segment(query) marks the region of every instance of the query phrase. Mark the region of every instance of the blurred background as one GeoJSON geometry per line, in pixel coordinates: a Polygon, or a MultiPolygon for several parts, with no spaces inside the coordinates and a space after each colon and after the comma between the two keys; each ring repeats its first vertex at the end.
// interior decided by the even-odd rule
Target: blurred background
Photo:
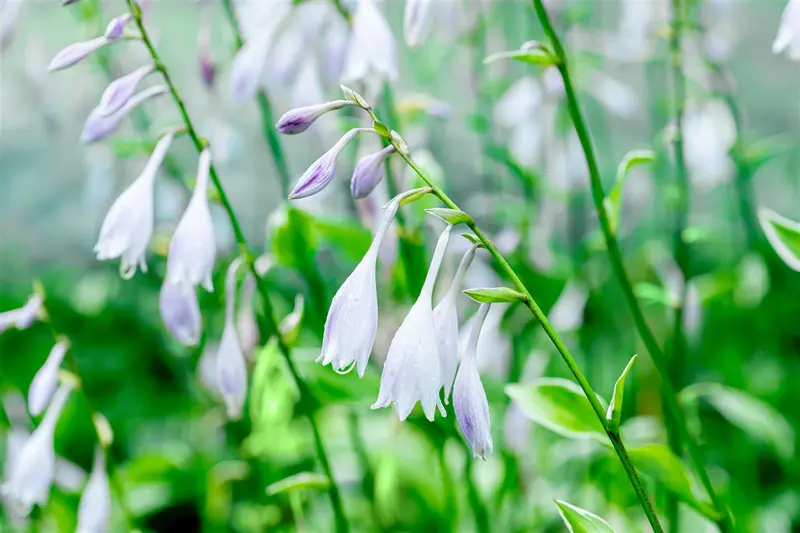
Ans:
{"type": "MultiPolygon", "coordinates": [[[[190,193],[163,169],[156,181],[156,228],[146,273],[121,280],[116,261],[98,262],[91,251],[112,200],[140,173],[156,134],[181,120],[168,96],[148,102],[107,141],[86,146],[79,141],[84,122],[110,81],[150,60],[141,43],[122,40],[64,72],[47,73],[49,60],[70,43],[95,37],[127,6],[120,0],[85,0],[64,8],[58,2],[0,0],[0,312],[23,305],[39,279],[54,329],[70,338],[86,396],[73,394],[58,424],[55,442],[62,464],[49,502],[34,522],[39,531],[71,531],[96,440],[90,412],[101,411],[115,432],[111,449],[115,495],[111,531],[333,531],[333,518],[325,491],[310,483],[283,490],[272,485],[300,472],[319,472],[311,430],[297,406],[298,393],[274,344],[250,337],[251,392],[243,421],[228,423],[211,371],[224,320],[223,269],[238,253],[227,220],[219,207],[212,208],[219,251],[214,293],[200,292],[205,332],[199,348],[184,348],[168,335],[157,312],[167,245],[190,193]]],[[[495,453],[485,461],[471,459],[452,416],[428,424],[418,410],[403,424],[388,410],[371,411],[389,341],[416,297],[441,225],[423,212],[438,205],[432,197],[404,208],[406,231],[399,237],[412,252],[411,270],[393,231],[384,245],[378,270],[381,321],[370,368],[363,380],[315,364],[330,299],[364,254],[389,192],[385,181],[367,200],[350,199],[349,180],[355,161],[381,147],[367,135],[341,153],[332,185],[315,197],[287,204],[256,101],[236,102],[231,93],[231,69],[237,36],[221,1],[143,1],[145,22],[200,134],[209,139],[220,175],[253,249],[266,254],[276,314],[285,317],[301,294],[305,311],[292,354],[321,406],[317,414],[352,531],[565,531],[553,499],[565,500],[603,516],[617,531],[645,531],[648,527],[617,458],[592,439],[566,438],[509,400],[504,384],[570,377],[567,369],[529,312],[518,306],[494,306],[481,337],[478,360],[491,408],[495,453]]],[[[691,257],[683,322],[688,348],[676,381],[714,482],[727,499],[742,532],[800,532],[800,465],[796,460],[800,366],[797,315],[800,280],[769,246],[755,217],[759,205],[798,219],[799,65],[771,51],[785,1],[689,1],[683,51],[688,95],[683,125],[692,206],[684,238],[691,257]]],[[[509,60],[483,64],[486,57],[545,37],[529,2],[433,2],[432,29],[425,43],[411,48],[403,40],[403,1],[377,3],[395,37],[397,78],[353,81],[390,127],[404,135],[420,165],[487,230],[563,337],[598,394],[609,400],[614,383],[633,353],[641,355],[627,380],[623,433],[630,446],[666,442],[659,381],[609,267],[591,200],[585,161],[569,118],[558,71],[509,60]]],[[[546,4],[566,45],[607,191],[613,186],[619,160],[630,150],[653,150],[655,162],[634,168],[625,184],[618,234],[637,296],[660,344],[669,346],[682,277],[673,257],[674,163],[668,144],[675,132],[668,60],[669,4],[660,0],[552,0],[546,4]]],[[[289,108],[338,99],[351,28],[332,3],[276,4],[271,30],[276,37],[264,58],[262,86],[272,109],[271,123],[289,108]]],[[[0,334],[0,382],[6,407],[1,431],[13,436],[13,406],[20,402],[54,342],[47,325],[40,324],[0,334]]],[[[304,135],[280,138],[292,187],[303,171],[349,128],[365,124],[356,112],[325,115],[304,135]]],[[[232,2],[245,43],[265,29],[264,3],[243,0],[232,2]]],[[[479,252],[465,286],[508,285],[485,252],[479,252]]],[[[198,155],[185,137],[172,146],[177,177],[194,178],[198,155]]],[[[436,292],[443,295],[468,243],[453,237],[436,292]]],[[[716,531],[714,524],[682,503],[679,532],[716,531]]],[[[656,475],[644,479],[660,513],[670,505],[670,483],[656,475]]],[[[421,185],[397,157],[391,173],[399,191],[421,185]]],[[[0,531],[26,531],[31,525],[5,511],[0,531]]],[[[465,297],[458,301],[464,325],[478,308],[465,297]]],[[[690,499],[703,494],[690,474],[690,499]]]]}

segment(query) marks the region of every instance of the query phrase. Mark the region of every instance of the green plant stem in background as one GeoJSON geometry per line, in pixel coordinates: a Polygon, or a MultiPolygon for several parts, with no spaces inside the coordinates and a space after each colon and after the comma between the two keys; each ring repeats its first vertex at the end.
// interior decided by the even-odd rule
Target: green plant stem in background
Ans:
{"type": "MultiPolygon", "coordinates": [[[[263,307],[262,317],[264,322],[265,329],[275,335],[280,351],[299,390],[304,413],[307,417],[312,429],[316,454],[323,470],[329,481],[328,493],[334,513],[337,533],[349,532],[349,525],[345,514],[339,489],[334,479],[323,441],[314,413],[317,403],[307,385],[299,373],[292,358],[290,348],[281,336],[272,308],[265,279],[259,274],[255,266],[255,256],[250,250],[238,219],[221,183],[213,162],[210,169],[210,176],[219,197],[220,202],[228,217],[237,243],[249,269],[255,278],[257,288],[263,307]]],[[[172,81],[168,70],[161,60],[143,23],[140,9],[134,0],[126,0],[130,13],[141,34],[142,39],[158,70],[161,74],[179,111],[189,136],[199,153],[207,146],[207,141],[199,136],[193,125],[182,98],[172,81]]]]}
{"type": "Polygon", "coordinates": [[[716,523],[723,532],[734,531],[733,522],[728,510],[716,493],[708,475],[699,449],[690,433],[667,368],[667,361],[645,319],[632,288],[631,282],[625,269],[619,245],[611,228],[608,216],[603,205],[605,196],[589,132],[578,102],[577,95],[573,86],[564,49],[552,25],[542,0],[532,0],[541,24],[552,46],[563,81],[570,115],[583,149],[590,175],[592,195],[614,275],[618,279],[631,312],[637,329],[662,379],[662,385],[665,389],[664,397],[667,409],[667,416],[672,416],[691,461],[693,467],[720,518],[716,523]]]}
{"type": "Polygon", "coordinates": [[[491,198],[492,194],[502,181],[498,180],[493,185],[489,167],[490,161],[488,156],[492,143],[492,127],[490,99],[486,96],[486,82],[485,77],[486,67],[483,62],[487,55],[486,48],[486,36],[487,24],[486,15],[483,11],[483,4],[476,4],[476,17],[471,37],[471,45],[473,49],[472,81],[474,88],[476,103],[475,115],[476,119],[475,127],[480,138],[481,145],[478,168],[481,181],[482,191],[485,197],[486,211],[486,220],[490,225],[493,212],[491,198]]]}
{"type": "Polygon", "coordinates": [[[467,485],[467,496],[473,511],[476,529],[480,533],[489,533],[491,530],[489,514],[481,499],[480,495],[475,484],[472,480],[472,471],[474,463],[471,449],[467,446],[464,447],[465,455],[464,478],[471,481],[467,485]]]}
{"type": "MultiPolygon", "coordinates": [[[[281,143],[274,125],[274,119],[270,100],[264,89],[260,89],[257,93],[257,103],[260,111],[262,132],[264,138],[271,152],[280,181],[282,201],[287,201],[289,193],[290,176],[286,160],[281,143]]],[[[231,0],[223,0],[223,9],[234,33],[236,50],[241,49],[244,43],[237,17],[231,0]]]]}

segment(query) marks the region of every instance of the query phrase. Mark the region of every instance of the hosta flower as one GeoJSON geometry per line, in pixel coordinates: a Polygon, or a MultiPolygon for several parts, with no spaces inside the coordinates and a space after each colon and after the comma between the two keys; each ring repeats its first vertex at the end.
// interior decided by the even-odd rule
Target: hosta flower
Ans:
{"type": "Polygon", "coordinates": [[[131,13],[126,13],[112,19],[107,26],[104,35],[107,39],[114,40],[120,38],[122,35],[126,25],[131,18],[131,13]]]}
{"type": "Polygon", "coordinates": [[[247,372],[246,361],[237,334],[235,319],[236,273],[242,262],[239,257],[231,263],[226,274],[225,289],[226,306],[225,323],[216,359],[217,372],[219,388],[226,405],[227,415],[230,420],[238,420],[241,416],[247,390],[247,372]]]}
{"type": "Polygon", "coordinates": [[[109,531],[109,523],[111,515],[111,498],[110,485],[106,467],[106,459],[105,454],[101,446],[96,447],[91,473],[80,500],[78,511],[76,533],[105,533],[109,531]]]}
{"type": "Polygon", "coordinates": [[[0,2],[0,52],[2,52],[11,41],[16,30],[20,19],[20,13],[25,0],[4,0],[4,2],[0,2]]]}
{"type": "Polygon", "coordinates": [[[386,161],[396,150],[391,144],[376,153],[365,157],[360,160],[355,167],[351,181],[351,195],[355,198],[364,198],[370,194],[374,189],[383,179],[386,173],[385,166],[386,161]]]}
{"type": "Polygon", "coordinates": [[[259,87],[261,81],[268,49],[272,36],[272,32],[263,32],[243,45],[235,57],[231,68],[230,89],[233,98],[236,103],[242,103],[253,98],[259,87]]]}
{"type": "Polygon", "coordinates": [[[30,327],[37,317],[41,314],[43,302],[43,298],[39,294],[34,294],[29,299],[21,308],[11,310],[0,313],[0,333],[12,327],[22,330],[30,327]]]}
{"type": "Polygon", "coordinates": [[[333,299],[325,322],[322,349],[317,361],[325,365],[331,364],[335,370],[345,369],[355,364],[360,377],[363,377],[377,333],[378,317],[378,308],[376,278],[376,268],[380,247],[397,212],[402,197],[394,199],[388,204],[382,221],[367,252],[355,269],[339,289],[333,299]]]}
{"type": "Polygon", "coordinates": [[[457,374],[453,391],[453,403],[457,421],[460,431],[469,444],[473,451],[473,456],[485,459],[487,454],[493,455],[493,444],[491,434],[489,406],[476,364],[478,339],[480,335],[481,328],[489,311],[490,304],[484,303],[479,309],[467,345],[462,362],[457,374]]]}
{"type": "Polygon", "coordinates": [[[444,403],[447,405],[458,365],[459,357],[458,351],[459,345],[458,318],[456,299],[459,294],[462,283],[475,255],[477,245],[470,248],[464,255],[459,265],[458,269],[446,294],[433,310],[434,323],[436,330],[436,337],[441,371],[442,385],[444,389],[444,403]]]}
{"type": "Polygon", "coordinates": [[[112,205],[102,225],[98,241],[94,248],[99,260],[121,258],[121,270],[123,277],[128,278],[134,274],[138,266],[143,272],[147,272],[146,252],[153,230],[153,187],[156,174],[165,157],[174,136],[174,132],[169,132],[160,139],[141,174],[117,199],[112,205]]]}
{"type": "Polygon", "coordinates": [[[202,321],[195,286],[184,282],[172,283],[164,282],[161,289],[159,299],[159,309],[162,320],[166,328],[177,341],[186,346],[194,346],[198,344],[202,330],[202,321]]]}
{"type": "Polygon", "coordinates": [[[777,54],[787,50],[788,57],[793,60],[800,60],[800,0],[789,0],[783,12],[778,32],[772,46],[773,53],[777,54]]]}
{"type": "Polygon", "coordinates": [[[133,96],[119,109],[115,112],[107,115],[105,109],[100,106],[96,107],[88,116],[81,134],[81,141],[85,143],[93,143],[102,140],[116,131],[121,124],[123,119],[129,114],[131,110],[143,102],[151,98],[167,93],[169,88],[165,85],[156,85],[143,90],[133,96]]]}
{"type": "Polygon", "coordinates": [[[433,421],[437,404],[444,417],[445,412],[439,398],[439,391],[442,386],[441,374],[432,304],[433,288],[449,239],[452,226],[448,225],[439,238],[421,293],[392,339],[382,373],[379,394],[376,402],[372,405],[373,409],[385,407],[394,402],[398,418],[402,421],[407,418],[415,404],[419,401],[428,420],[433,421]]]}
{"type": "Polygon", "coordinates": [[[204,149],[199,158],[199,164],[195,187],[189,203],[173,234],[169,247],[167,266],[167,283],[187,283],[194,286],[201,284],[208,292],[214,292],[211,276],[213,270],[216,251],[214,231],[207,195],[207,190],[210,176],[211,156],[209,149],[204,149]]]}
{"type": "Polygon", "coordinates": [[[324,154],[309,167],[301,177],[293,190],[289,195],[289,199],[297,199],[309,197],[321,191],[330,183],[334,176],[336,159],[342,149],[356,137],[360,133],[364,131],[375,131],[369,128],[355,128],[348,131],[329,151],[324,154]]]}
{"type": "Polygon", "coordinates": [[[408,46],[416,46],[422,44],[425,40],[430,30],[431,22],[431,14],[432,0],[406,0],[403,23],[403,29],[405,41],[408,46]]]}
{"type": "Polygon", "coordinates": [[[153,65],[144,65],[130,73],[114,80],[107,88],[102,95],[100,103],[98,107],[104,115],[110,115],[120,110],[133,96],[140,81],[145,77],[154,71],[153,65]]]}
{"type": "Polygon", "coordinates": [[[242,350],[248,360],[252,358],[253,352],[258,345],[259,341],[259,331],[253,304],[253,298],[256,286],[255,278],[251,275],[247,275],[243,280],[239,299],[238,314],[236,321],[237,332],[242,350]]]}
{"type": "Polygon", "coordinates": [[[37,372],[33,379],[29,389],[28,398],[28,408],[32,416],[37,416],[44,412],[45,408],[55,392],[58,385],[58,371],[62,363],[69,346],[68,340],[60,340],[52,348],[44,364],[37,372]]]}
{"type": "Polygon", "coordinates": [[[81,61],[102,47],[114,41],[104,36],[101,36],[90,40],[74,43],[66,47],[55,55],[48,67],[48,71],[54,71],[67,68],[81,61]]]}
{"type": "Polygon", "coordinates": [[[305,131],[323,114],[349,106],[356,105],[352,102],[347,100],[337,100],[315,105],[306,106],[290,110],[281,117],[276,125],[277,130],[283,134],[292,135],[301,133],[305,131]]]}
{"type": "Polygon", "coordinates": [[[48,500],[50,489],[54,479],[56,458],[54,448],[54,437],[55,427],[71,390],[69,385],[62,385],[55,393],[42,421],[22,447],[12,467],[10,476],[7,483],[2,487],[3,492],[10,497],[17,508],[27,514],[35,504],[44,505],[48,500]]]}
{"type": "Polygon", "coordinates": [[[348,47],[343,78],[343,82],[362,81],[370,80],[379,83],[385,81],[392,81],[396,79],[398,74],[398,64],[396,44],[389,25],[379,10],[374,0],[359,0],[353,16],[352,33],[348,47]]]}

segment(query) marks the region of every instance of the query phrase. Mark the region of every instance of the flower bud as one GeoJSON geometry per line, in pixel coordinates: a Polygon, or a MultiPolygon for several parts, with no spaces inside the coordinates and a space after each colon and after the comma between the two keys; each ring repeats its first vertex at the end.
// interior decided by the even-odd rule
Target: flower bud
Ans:
{"type": "Polygon", "coordinates": [[[110,485],[106,465],[106,458],[103,448],[98,445],[95,450],[92,469],[89,479],[85,487],[79,503],[76,533],[103,533],[109,531],[109,523],[111,515],[111,498],[110,485]]]}
{"type": "Polygon", "coordinates": [[[241,257],[232,262],[227,271],[225,285],[226,307],[225,324],[216,359],[217,372],[219,388],[225,402],[229,420],[238,420],[241,416],[247,392],[247,370],[246,361],[238,338],[235,321],[236,272],[242,263],[241,257]]]}
{"type": "Polygon", "coordinates": [[[48,71],[54,71],[64,69],[73,65],[81,61],[93,53],[100,48],[112,42],[108,38],[102,36],[91,40],[82,42],[74,43],[61,50],[52,60],[48,67],[48,71]]]}
{"type": "Polygon", "coordinates": [[[0,313],[0,333],[11,327],[21,330],[26,329],[32,325],[36,318],[40,315],[43,308],[43,298],[38,294],[33,294],[23,307],[0,313]]]}
{"type": "Polygon", "coordinates": [[[387,159],[397,150],[390,144],[377,153],[365,157],[360,160],[355,167],[351,181],[351,196],[358,199],[364,198],[370,194],[378,184],[382,181],[386,174],[385,164],[387,159]]]}
{"type": "Polygon", "coordinates": [[[121,37],[127,23],[131,18],[130,12],[124,14],[112,19],[107,26],[104,36],[106,39],[115,40],[121,37]]]}
{"type": "Polygon", "coordinates": [[[800,60],[800,1],[796,0],[789,0],[782,14],[779,29],[775,39],[773,43],[772,50],[774,54],[778,54],[788,49],[788,57],[793,60],[800,60]]]}
{"type": "Polygon", "coordinates": [[[352,102],[347,100],[338,100],[314,105],[293,109],[285,113],[280,119],[276,125],[277,130],[282,134],[293,135],[301,133],[305,131],[322,115],[335,110],[341,109],[347,106],[356,105],[352,102]]]}
{"type": "Polygon", "coordinates": [[[58,372],[69,346],[68,340],[61,340],[53,346],[43,366],[39,369],[34,377],[29,389],[28,398],[28,408],[31,415],[38,416],[43,412],[55,392],[58,385],[58,372]]]}
{"type": "Polygon", "coordinates": [[[398,64],[396,44],[390,27],[376,4],[375,0],[360,0],[353,14],[352,35],[349,41],[344,71],[342,78],[343,82],[375,80],[379,83],[386,80],[391,81],[396,80],[398,73],[398,64]]]}
{"type": "Polygon", "coordinates": [[[408,46],[413,47],[422,44],[426,39],[430,29],[431,15],[431,0],[406,0],[404,14],[403,27],[404,37],[408,46]]]}
{"type": "Polygon", "coordinates": [[[202,319],[197,298],[195,287],[187,283],[171,283],[165,282],[162,286],[159,298],[159,306],[160,314],[166,328],[175,339],[185,346],[196,346],[199,341],[202,329],[202,319]]]}
{"type": "Polygon", "coordinates": [[[301,177],[297,184],[289,196],[289,199],[298,199],[311,196],[321,191],[330,183],[334,176],[336,159],[342,149],[358,135],[361,131],[375,131],[368,128],[354,128],[349,131],[327,152],[311,165],[301,177]]]}
{"type": "Polygon", "coordinates": [[[130,112],[135,107],[146,100],[151,98],[169,92],[167,85],[157,85],[143,90],[133,96],[118,110],[111,114],[106,114],[104,109],[99,106],[94,109],[87,118],[81,136],[81,141],[85,143],[93,143],[102,140],[116,131],[120,126],[122,121],[130,112]]]}
{"type": "Polygon", "coordinates": [[[259,33],[255,38],[244,44],[235,57],[231,68],[230,89],[234,102],[240,104],[253,98],[261,82],[267,53],[272,32],[265,31],[259,33]]]}
{"type": "Polygon", "coordinates": [[[145,65],[124,76],[116,79],[107,87],[102,96],[98,108],[102,110],[101,113],[106,116],[114,113],[120,110],[133,96],[140,81],[155,70],[152,65],[145,65]]]}

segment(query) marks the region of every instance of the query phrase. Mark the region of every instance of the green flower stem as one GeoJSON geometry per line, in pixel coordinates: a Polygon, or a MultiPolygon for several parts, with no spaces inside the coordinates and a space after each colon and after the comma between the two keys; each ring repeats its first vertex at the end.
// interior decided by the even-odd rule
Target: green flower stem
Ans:
{"type": "MultiPolygon", "coordinates": [[[[262,318],[265,329],[274,334],[277,340],[280,351],[299,390],[304,413],[307,417],[311,426],[314,438],[315,449],[322,468],[330,483],[328,493],[334,513],[337,533],[344,533],[350,530],[344,510],[339,488],[334,479],[323,441],[314,413],[317,403],[310,390],[300,374],[292,358],[290,349],[280,333],[269,298],[269,291],[265,280],[258,272],[255,266],[255,256],[250,250],[240,224],[226,193],[213,163],[210,169],[210,176],[219,197],[220,202],[230,221],[235,238],[249,269],[256,280],[257,289],[263,306],[262,318]]],[[[207,146],[207,141],[199,136],[195,129],[181,96],[171,78],[168,70],[161,60],[142,21],[141,12],[134,0],[126,0],[130,12],[141,34],[143,41],[164,81],[168,88],[181,116],[189,136],[199,153],[207,146]]]]}
{"type": "MultiPolygon", "coordinates": [[[[257,93],[257,103],[260,111],[262,134],[269,147],[280,180],[281,196],[284,202],[288,198],[289,192],[290,176],[286,160],[281,143],[274,125],[274,120],[271,102],[264,89],[260,89],[257,93]]],[[[241,31],[235,11],[231,0],[223,0],[223,9],[234,33],[236,50],[241,49],[244,44],[241,31]]]]}
{"type": "MultiPolygon", "coordinates": [[[[664,533],[650,500],[619,435],[608,427],[605,411],[577,363],[563,342],[553,328],[531,294],[508,263],[495,246],[481,230],[473,220],[468,225],[514,285],[526,298],[525,303],[544,330],[569,368],[590,403],[593,410],[604,429],[617,455],[625,470],[649,522],[656,533],[664,533]]],[[[433,194],[439,198],[448,208],[462,210],[436,184],[431,181],[395,140],[393,144],[401,156],[406,162],[432,190],[433,194]]]]}
{"type": "Polygon", "coordinates": [[[667,361],[645,319],[632,288],[631,282],[625,269],[619,245],[611,228],[603,203],[605,197],[597,163],[587,126],[580,109],[576,93],[572,83],[564,49],[552,25],[542,0],[533,0],[534,7],[544,31],[551,43],[564,84],[569,111],[585,155],[590,176],[592,195],[614,275],[618,279],[631,312],[637,329],[662,379],[662,385],[665,390],[664,398],[668,416],[674,420],[695,472],[709,497],[720,518],[717,523],[721,531],[726,532],[733,531],[732,518],[722,500],[717,496],[706,470],[699,448],[689,431],[684,414],[679,404],[677,394],[668,372],[667,361]]]}

